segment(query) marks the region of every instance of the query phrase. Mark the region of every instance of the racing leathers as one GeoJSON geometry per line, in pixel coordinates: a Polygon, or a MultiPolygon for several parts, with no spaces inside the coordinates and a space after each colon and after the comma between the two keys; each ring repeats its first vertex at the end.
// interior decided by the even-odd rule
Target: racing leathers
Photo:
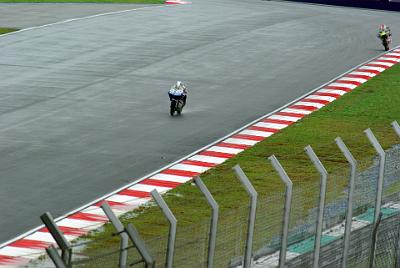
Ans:
{"type": "Polygon", "coordinates": [[[178,81],[177,83],[172,86],[168,93],[171,102],[173,99],[178,100],[183,100],[183,106],[185,106],[187,98],[187,89],[182,83],[178,81]]]}

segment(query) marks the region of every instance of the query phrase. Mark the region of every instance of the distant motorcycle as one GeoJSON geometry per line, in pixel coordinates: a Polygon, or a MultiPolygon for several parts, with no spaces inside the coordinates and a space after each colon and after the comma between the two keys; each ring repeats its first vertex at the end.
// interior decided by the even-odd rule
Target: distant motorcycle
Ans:
{"type": "Polygon", "coordinates": [[[390,50],[391,38],[386,32],[383,32],[379,34],[379,37],[381,40],[385,50],[386,51],[390,50]]]}
{"type": "Polygon", "coordinates": [[[186,87],[181,81],[177,81],[170,89],[168,93],[170,100],[170,115],[173,116],[175,112],[177,112],[179,116],[180,115],[184,106],[185,106],[188,92],[186,87]]]}

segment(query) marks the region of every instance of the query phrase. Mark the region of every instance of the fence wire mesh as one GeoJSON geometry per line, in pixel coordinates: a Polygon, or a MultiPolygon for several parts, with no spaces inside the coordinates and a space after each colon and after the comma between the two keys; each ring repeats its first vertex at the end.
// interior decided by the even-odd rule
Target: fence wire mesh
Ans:
{"type": "Polygon", "coordinates": [[[396,261],[399,248],[399,238],[400,224],[399,226],[400,219],[400,215],[395,215],[380,224],[378,228],[377,238],[375,252],[375,259],[374,263],[375,267],[396,267],[396,261]]]}
{"type": "MultiPolygon", "coordinates": [[[[290,251],[300,255],[295,265],[288,264],[289,267],[312,267],[320,187],[320,176],[302,151],[295,155],[277,157],[284,166],[291,165],[289,176],[293,181],[293,194],[290,215],[288,243],[290,251]],[[298,174],[295,178],[291,178],[291,173],[298,174]]],[[[379,174],[379,158],[368,143],[355,148],[357,152],[365,152],[365,156],[358,160],[358,167],[355,178],[355,186],[353,196],[353,217],[358,220],[353,223],[353,231],[350,237],[348,267],[368,267],[371,253],[371,236],[374,226],[370,224],[373,220],[376,200],[376,187],[379,174]]],[[[245,200],[241,207],[223,211],[219,214],[214,267],[240,267],[244,253],[247,234],[249,211],[249,200],[245,200]]],[[[323,219],[323,229],[335,230],[335,226],[343,226],[347,209],[350,172],[350,166],[339,151],[332,145],[325,145],[332,148],[327,155],[318,155],[329,171],[323,219]]],[[[257,258],[279,251],[282,243],[282,226],[285,198],[284,185],[271,195],[259,195],[253,242],[253,257],[257,258]]],[[[174,267],[206,267],[207,263],[210,223],[210,219],[198,221],[194,226],[178,226],[175,246],[174,267]]],[[[81,239],[73,246],[73,267],[118,267],[119,249],[119,237],[115,236],[112,240],[107,239],[107,247],[96,247],[97,240],[86,241],[81,239]],[[91,251],[85,250],[85,255],[81,254],[83,248],[91,248],[91,251]]],[[[375,256],[375,267],[394,267],[398,251],[400,215],[390,213],[385,215],[378,229],[375,256]]],[[[387,150],[385,165],[383,193],[383,207],[389,204],[398,204],[400,200],[400,144],[387,150]]],[[[322,246],[320,267],[340,267],[343,254],[343,237],[332,241],[323,241],[322,246]],[[324,247],[330,243],[335,243],[336,247],[324,247]]],[[[168,235],[144,240],[156,262],[156,267],[165,267],[168,235]]],[[[146,267],[136,249],[130,242],[128,252],[128,263],[132,267],[138,268],[146,267]]],[[[55,267],[45,256],[38,264],[31,263],[29,267],[55,267]]],[[[269,178],[279,179],[276,174],[265,174],[269,178]]],[[[335,234],[323,232],[329,237],[335,234]]]]}
{"type": "Polygon", "coordinates": [[[218,228],[217,239],[215,262],[215,267],[225,267],[229,266],[231,262],[239,262],[244,254],[244,247],[246,242],[246,238],[248,222],[249,209],[248,205],[239,208],[232,212],[221,215],[218,228]]]}

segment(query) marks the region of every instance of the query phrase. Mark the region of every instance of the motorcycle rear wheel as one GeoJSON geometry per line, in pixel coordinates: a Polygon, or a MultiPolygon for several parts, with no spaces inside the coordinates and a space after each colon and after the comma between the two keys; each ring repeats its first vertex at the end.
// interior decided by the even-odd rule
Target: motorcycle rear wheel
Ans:
{"type": "Polygon", "coordinates": [[[178,114],[178,115],[182,115],[181,114],[183,108],[183,104],[181,100],[177,102],[176,105],[176,110],[178,114]]]}
{"type": "Polygon", "coordinates": [[[389,48],[389,44],[387,40],[383,40],[383,43],[382,41],[385,51],[387,51],[391,48],[389,48]]]}
{"type": "Polygon", "coordinates": [[[170,110],[170,115],[173,116],[175,111],[176,101],[171,101],[170,110]]]}

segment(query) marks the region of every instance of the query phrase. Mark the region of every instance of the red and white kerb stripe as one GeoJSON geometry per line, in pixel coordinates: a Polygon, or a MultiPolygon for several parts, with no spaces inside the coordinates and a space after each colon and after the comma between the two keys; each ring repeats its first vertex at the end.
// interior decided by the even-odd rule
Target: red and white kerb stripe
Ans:
{"type": "MultiPolygon", "coordinates": [[[[149,201],[151,191],[156,188],[158,192],[163,193],[191,180],[196,176],[234,156],[306,116],[339,98],[383,71],[400,62],[400,49],[396,49],[346,74],[340,78],[276,113],[260,120],[247,128],[204,150],[158,173],[112,195],[101,201],[58,221],[57,224],[70,242],[76,238],[102,226],[108,220],[99,206],[103,201],[107,201],[118,216],[149,201]]],[[[31,260],[45,254],[45,248],[55,242],[47,229],[43,228],[3,247],[0,250],[0,266],[14,267],[25,264],[31,260]]]]}
{"type": "Polygon", "coordinates": [[[192,2],[188,2],[179,0],[167,0],[163,3],[168,4],[189,4],[192,2]]]}

